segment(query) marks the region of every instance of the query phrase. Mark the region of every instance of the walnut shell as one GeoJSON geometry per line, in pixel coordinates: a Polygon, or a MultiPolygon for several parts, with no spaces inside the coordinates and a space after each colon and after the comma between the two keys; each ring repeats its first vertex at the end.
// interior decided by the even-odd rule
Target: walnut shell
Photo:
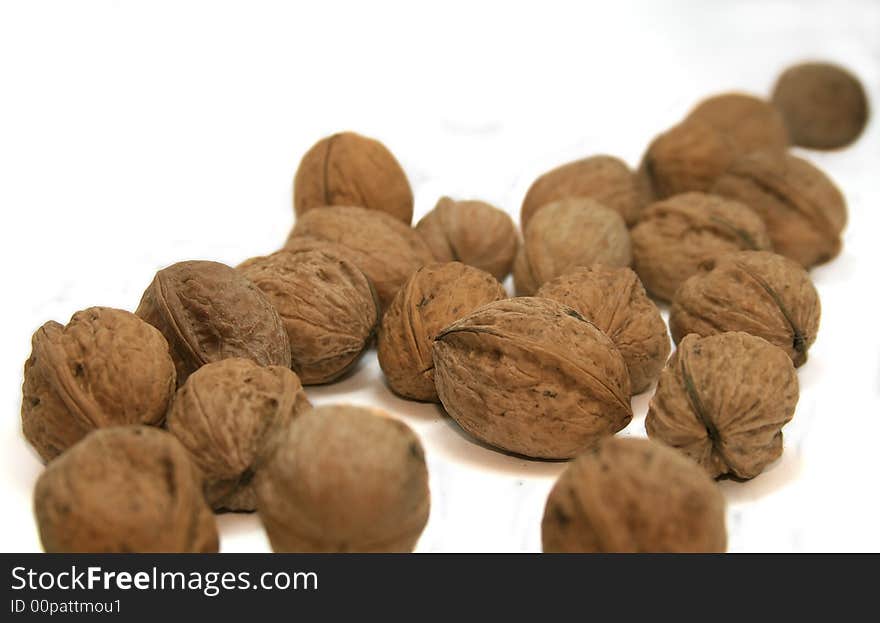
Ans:
{"type": "Polygon", "coordinates": [[[534,214],[545,205],[564,199],[580,197],[592,199],[618,212],[629,226],[637,221],[642,204],[642,198],[633,173],[625,163],[616,157],[604,155],[598,155],[568,163],[552,170],[538,177],[526,193],[521,210],[520,217],[521,225],[524,230],[534,214]]]}
{"type": "Polygon", "coordinates": [[[267,256],[247,260],[238,267],[239,271],[259,288],[279,313],[289,338],[293,369],[306,385],[333,382],[354,366],[371,342],[379,321],[379,307],[378,298],[369,280],[354,264],[329,250],[297,252],[282,250],[267,256]]]}
{"type": "Polygon", "coordinates": [[[481,270],[456,262],[427,265],[412,275],[399,291],[383,318],[378,340],[378,360],[392,390],[403,397],[417,400],[438,402],[434,379],[434,366],[432,356],[432,344],[436,335],[444,328],[482,305],[506,298],[506,291],[493,276],[481,270]]]}
{"type": "Polygon", "coordinates": [[[21,416],[24,435],[45,461],[51,460],[96,428],[133,424],[162,424],[175,389],[175,369],[165,340],[160,332],[130,312],[109,308],[93,307],[74,314],[66,327],[54,322],[48,322],[35,332],[32,339],[32,354],[25,364],[21,416]]]}
{"type": "Polygon", "coordinates": [[[167,340],[176,369],[178,386],[182,385],[190,374],[206,363],[234,357],[249,358],[262,365],[279,365],[290,368],[291,358],[289,341],[279,314],[256,286],[228,265],[209,261],[183,261],[160,270],[145,292],[135,313],[160,330],[167,340]]]}
{"type": "Polygon", "coordinates": [[[783,446],[782,427],[793,417],[798,397],[798,379],[791,360],[784,351],[761,338],[740,332],[730,332],[706,337],[691,335],[685,337],[661,374],[657,390],[650,403],[646,423],[648,436],[680,450],[703,466],[714,477],[728,475],[741,479],[750,479],[761,473],[766,466],[781,455],[783,446]]]}
{"type": "Polygon", "coordinates": [[[711,192],[745,203],[763,219],[776,252],[791,258],[808,268],[831,259],[839,253],[841,246],[840,236],[848,218],[845,199],[833,182],[820,170],[805,160],[789,154],[778,154],[767,152],[755,152],[737,160],[714,184],[711,192]]]}
{"type": "Polygon", "coordinates": [[[504,450],[530,457],[557,459],[570,458],[625,427],[631,419],[630,382],[625,362],[608,337],[574,310],[552,300],[537,298],[513,298],[485,305],[448,327],[437,336],[433,349],[437,392],[444,407],[460,426],[481,441],[504,450]]]}
{"type": "Polygon", "coordinates": [[[328,206],[356,206],[381,211],[409,225],[413,214],[413,195],[405,173],[393,154],[379,141],[351,132],[342,132],[325,138],[317,142],[302,158],[294,180],[294,209],[298,217],[313,209],[328,206]]]}
{"type": "Polygon", "coordinates": [[[536,296],[552,299],[574,309],[608,336],[615,345],[625,361],[629,374],[632,394],[640,393],[656,381],[670,353],[670,343],[666,325],[656,305],[647,297],[645,290],[636,274],[630,268],[613,268],[595,266],[577,268],[546,283],[537,291],[536,296]]]}
{"type": "Polygon", "coordinates": [[[297,418],[279,441],[276,451],[255,478],[259,512],[274,552],[409,552],[413,550],[429,517],[430,497],[424,451],[418,438],[407,425],[378,410],[346,405],[333,405],[316,408],[297,418]]]}
{"type": "Polygon", "coordinates": [[[722,553],[726,551],[725,502],[718,486],[692,461],[666,446],[645,439],[629,438],[612,438],[603,441],[594,451],[585,453],[572,462],[559,477],[548,498],[542,523],[543,552],[551,553],[722,553]]]}
{"type": "Polygon", "coordinates": [[[253,478],[270,441],[296,417],[311,407],[297,375],[289,369],[278,366],[262,367],[247,359],[226,359],[207,364],[192,374],[178,392],[168,416],[168,430],[178,438],[204,476],[204,487],[206,500],[215,510],[255,511],[256,501],[253,489],[253,478]]]}
{"type": "Polygon", "coordinates": [[[525,230],[524,242],[519,251],[514,264],[514,277],[517,294],[522,295],[531,295],[544,283],[577,266],[587,266],[597,263],[613,266],[628,266],[631,262],[631,247],[629,233],[623,220],[617,212],[588,198],[572,198],[545,205],[531,220],[525,230]]]}
{"type": "Polygon", "coordinates": [[[707,123],[728,136],[740,154],[758,150],[773,150],[782,151],[787,148],[789,141],[788,132],[781,114],[777,108],[767,101],[751,95],[740,93],[724,93],[703,100],[688,115],[688,119],[697,119],[707,123]]]}
{"type": "Polygon", "coordinates": [[[519,242],[517,229],[509,215],[489,204],[479,201],[456,201],[443,196],[431,212],[424,216],[415,228],[430,249],[435,259],[440,262],[458,261],[491,273],[498,281],[503,281],[510,272],[519,242]]]}
{"type": "Polygon", "coordinates": [[[788,68],[779,78],[774,88],[772,98],[773,102],[781,111],[794,143],[804,147],[820,149],[834,149],[848,145],[858,138],[866,125],[868,117],[868,104],[865,92],[858,78],[841,67],[825,63],[804,63],[788,68]]]}
{"type": "Polygon", "coordinates": [[[182,445],[170,434],[160,429],[146,426],[123,426],[95,430],[47,466],[36,483],[34,494],[34,511],[43,547],[48,553],[217,553],[219,545],[216,522],[203,497],[200,477],[182,445]]]}
{"type": "Polygon", "coordinates": [[[730,331],[742,331],[762,338],[784,350],[791,358],[795,366],[801,366],[807,360],[807,351],[816,338],[820,316],[820,303],[818,294],[807,272],[797,262],[769,252],[741,252],[725,256],[687,280],[676,293],[670,312],[670,328],[676,344],[689,332],[705,336],[730,331]]]}
{"type": "Polygon", "coordinates": [[[692,192],[679,195],[653,204],[646,209],[640,222],[631,232],[634,267],[648,291],[661,300],[671,300],[678,287],[688,278],[697,272],[702,264],[728,253],[744,250],[761,250],[771,248],[771,242],[762,219],[742,203],[703,193],[692,192]]]}
{"type": "Polygon", "coordinates": [[[430,250],[416,231],[384,213],[357,207],[346,207],[336,206],[318,210],[310,211],[297,220],[286,247],[290,249],[300,245],[296,238],[302,236],[337,244],[348,248],[350,255],[345,257],[356,265],[373,283],[383,309],[389,305],[397,291],[411,274],[424,265],[435,261],[430,250]]]}

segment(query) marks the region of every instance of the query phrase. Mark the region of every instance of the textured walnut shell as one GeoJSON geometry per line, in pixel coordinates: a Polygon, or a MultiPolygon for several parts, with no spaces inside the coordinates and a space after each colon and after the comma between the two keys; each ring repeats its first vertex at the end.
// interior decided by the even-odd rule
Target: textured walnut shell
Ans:
{"type": "Polygon", "coordinates": [[[694,333],[704,336],[730,331],[742,331],[762,338],[784,350],[791,358],[795,366],[801,366],[807,360],[807,351],[816,338],[820,316],[820,302],[818,294],[807,272],[796,262],[770,252],[742,252],[725,256],[687,280],[676,293],[670,312],[670,327],[674,341],[678,342],[687,334],[694,333]]]}
{"type": "Polygon", "coordinates": [[[774,88],[772,101],[781,111],[794,143],[804,147],[820,149],[833,149],[845,146],[856,140],[862,132],[867,122],[869,112],[866,94],[859,80],[843,68],[825,63],[805,63],[788,68],[779,78],[774,88]]]}
{"type": "Polygon", "coordinates": [[[516,257],[513,273],[517,292],[521,296],[534,294],[541,285],[577,266],[587,266],[597,263],[613,266],[628,266],[631,262],[631,246],[629,233],[623,220],[617,212],[586,197],[563,200],[546,205],[531,219],[525,230],[524,241],[516,257]]]}
{"type": "Polygon", "coordinates": [[[383,318],[378,340],[378,360],[392,390],[403,397],[417,400],[438,402],[434,379],[434,366],[432,356],[432,341],[441,330],[482,305],[506,298],[506,291],[493,276],[481,270],[456,262],[427,265],[414,273],[399,291],[383,318]]]}
{"type": "Polygon", "coordinates": [[[642,203],[642,198],[633,173],[625,163],[616,157],[599,155],[568,163],[543,174],[531,185],[524,198],[520,216],[521,225],[524,230],[534,214],[545,205],[564,199],[580,197],[593,199],[620,214],[629,226],[637,221],[642,203]]]}
{"type": "Polygon", "coordinates": [[[741,479],[750,479],[761,473],[766,466],[781,455],[783,447],[782,428],[793,416],[798,398],[798,379],[791,360],[783,350],[758,337],[740,332],[730,332],[706,337],[689,335],[684,338],[661,374],[657,390],[650,403],[646,424],[648,436],[680,450],[703,466],[714,477],[728,475],[741,479]]]}
{"type": "Polygon", "coordinates": [[[771,248],[771,243],[763,221],[758,215],[742,203],[703,193],[692,192],[679,195],[653,204],[646,209],[640,222],[631,232],[634,268],[649,292],[661,300],[671,300],[678,287],[688,278],[697,272],[702,264],[728,253],[744,250],[762,250],[771,248]]]}
{"type": "Polygon", "coordinates": [[[413,212],[413,194],[403,169],[390,151],[379,141],[351,132],[342,132],[325,138],[319,141],[306,153],[301,161],[294,180],[294,206],[296,215],[300,216],[313,209],[328,206],[357,206],[386,213],[408,225],[411,223],[413,212]]]}
{"type": "Polygon", "coordinates": [[[517,229],[509,215],[489,204],[479,201],[456,201],[443,196],[432,211],[423,217],[416,226],[417,231],[430,249],[435,259],[440,262],[458,261],[485,271],[502,281],[510,272],[519,242],[517,229]]]}
{"type": "Polygon", "coordinates": [[[306,385],[332,382],[354,366],[371,341],[379,321],[379,305],[376,293],[366,276],[352,263],[329,250],[297,252],[282,250],[273,254],[248,260],[238,267],[239,271],[259,288],[279,313],[289,338],[293,369],[306,385]]]}
{"type": "Polygon", "coordinates": [[[610,268],[602,266],[577,268],[544,284],[535,295],[551,299],[573,308],[608,336],[616,346],[626,363],[629,374],[632,394],[640,393],[656,381],[670,353],[670,343],[666,325],[657,307],[647,296],[643,287],[636,274],[630,268],[610,268]]]}
{"type": "Polygon", "coordinates": [[[847,219],[846,201],[840,191],[824,173],[805,160],[791,155],[766,152],[754,152],[736,161],[714,184],[712,192],[744,203],[754,210],[764,221],[775,251],[799,262],[807,268],[834,258],[842,248],[840,236],[847,219]]]}
{"type": "Polygon", "coordinates": [[[422,266],[435,261],[430,250],[416,231],[384,213],[357,207],[334,207],[310,211],[297,220],[286,247],[290,250],[300,244],[296,239],[303,236],[347,247],[350,255],[345,257],[353,262],[373,283],[383,309],[388,306],[399,288],[412,273],[422,266]]]}
{"type": "Polygon", "coordinates": [[[44,460],[51,460],[96,428],[132,424],[162,424],[175,389],[175,370],[166,341],[157,330],[130,312],[110,308],[94,307],[75,313],[66,327],[54,322],[48,322],[35,332],[32,339],[32,354],[25,364],[21,415],[24,435],[44,460]]]}
{"type": "Polygon", "coordinates": [[[604,441],[593,451],[585,453],[572,462],[560,476],[548,497],[542,524],[543,551],[550,553],[722,553],[726,551],[725,502],[719,488],[699,466],[679,453],[659,443],[637,438],[612,438],[604,441]]]}
{"type": "Polygon", "coordinates": [[[160,429],[146,426],[127,426],[100,429],[91,433],[47,466],[36,483],[34,495],[34,511],[43,547],[49,553],[208,553],[218,551],[218,534],[214,517],[203,497],[200,477],[182,445],[170,434],[160,429]]]}
{"type": "Polygon", "coordinates": [[[687,118],[703,121],[726,135],[734,144],[737,150],[742,153],[758,150],[773,150],[782,151],[787,148],[789,141],[788,133],[782,115],[776,107],[763,99],[742,93],[725,93],[702,100],[691,112],[687,118]]]}
{"type": "Polygon", "coordinates": [[[167,427],[182,443],[204,476],[205,497],[214,510],[253,511],[256,506],[252,480],[272,439],[296,417],[311,407],[297,375],[287,368],[278,366],[262,367],[247,359],[227,359],[205,365],[191,375],[178,392],[168,417],[167,427]]]}
{"type": "Polygon", "coordinates": [[[623,358],[606,335],[572,309],[549,299],[533,298],[514,298],[485,305],[438,334],[433,347],[437,393],[447,412],[464,429],[483,442],[510,452],[537,458],[562,459],[572,457],[625,427],[632,418],[629,375],[623,358]]]}
{"type": "Polygon", "coordinates": [[[276,451],[255,479],[259,513],[275,552],[411,552],[428,520],[430,504],[427,468],[420,440],[407,425],[377,410],[345,405],[332,405],[317,408],[298,417],[279,441],[276,451]]]}
{"type": "Polygon", "coordinates": [[[206,261],[187,261],[177,263],[159,271],[145,292],[135,313],[160,330],[167,340],[176,369],[178,385],[182,385],[190,374],[206,363],[234,357],[249,358],[262,365],[291,366],[290,343],[278,313],[256,286],[232,268],[221,263],[206,261]]]}

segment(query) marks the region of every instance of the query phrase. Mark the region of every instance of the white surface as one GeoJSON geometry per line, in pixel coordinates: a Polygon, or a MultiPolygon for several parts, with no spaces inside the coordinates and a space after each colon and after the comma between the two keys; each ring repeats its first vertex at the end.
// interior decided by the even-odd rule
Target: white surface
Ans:
{"type": "MultiPolygon", "coordinates": [[[[21,371],[32,331],[49,318],[65,322],[75,310],[97,304],[133,309],[156,269],[179,260],[201,258],[231,263],[276,249],[292,224],[291,180],[300,157],[315,140],[336,130],[351,129],[380,138],[395,152],[411,177],[418,219],[442,194],[488,200],[516,214],[527,185],[542,171],[568,160],[596,153],[615,153],[635,166],[646,143],[705,95],[734,88],[766,94],[780,69],[805,57],[837,60],[863,79],[876,110],[880,101],[880,2],[587,3],[417,3],[123,2],[0,2],[0,200],[4,297],[0,378],[4,416],[0,425],[1,551],[38,550],[30,493],[41,466],[19,433],[21,371]]],[[[822,327],[808,363],[799,372],[802,394],[794,421],[785,430],[785,454],[768,472],[746,484],[725,482],[731,551],[880,550],[880,510],[875,477],[880,428],[880,340],[876,326],[880,177],[877,117],[857,144],[841,153],[807,154],[841,185],[851,212],[842,255],[813,272],[823,303],[822,327]]],[[[309,390],[314,403],[346,400],[382,406],[414,426],[427,447],[434,506],[419,551],[538,551],[544,498],[564,464],[525,461],[474,445],[435,407],[398,400],[384,386],[373,352],[354,376],[337,385],[309,390]]],[[[223,551],[266,551],[267,547],[256,516],[221,516],[223,551]]],[[[625,434],[643,435],[649,392],[634,399],[636,416],[625,434]]]]}

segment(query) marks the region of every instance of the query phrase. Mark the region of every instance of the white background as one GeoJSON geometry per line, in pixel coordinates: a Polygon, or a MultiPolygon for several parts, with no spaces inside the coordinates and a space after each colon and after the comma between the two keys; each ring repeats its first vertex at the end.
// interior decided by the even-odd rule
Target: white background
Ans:
{"type": "MultiPolygon", "coordinates": [[[[876,110],[880,101],[880,2],[775,2],[431,3],[30,1],[0,3],[0,193],[3,294],[0,347],[0,551],[39,550],[31,509],[31,489],[42,466],[20,435],[20,375],[34,329],[50,318],[63,322],[76,310],[96,304],[133,310],[156,269],[182,259],[213,259],[233,263],[280,247],[292,223],[291,180],[300,157],[314,141],[334,131],[352,129],[382,139],[399,157],[413,185],[417,219],[443,194],[492,201],[516,216],[523,193],[538,174],[562,162],[597,153],[616,154],[635,166],[650,138],[679,119],[700,97],[732,88],[767,94],[779,70],[802,58],[832,59],[848,66],[863,79],[876,110]]],[[[813,271],[823,304],[822,326],[808,363],[800,369],[801,397],[794,421],[785,430],[785,456],[749,484],[724,482],[731,551],[880,550],[880,502],[876,478],[880,440],[880,345],[875,272],[880,256],[880,145],[875,117],[857,145],[838,153],[807,153],[838,182],[849,202],[850,220],[841,257],[813,271]]],[[[432,514],[418,551],[539,551],[544,497],[564,464],[525,461],[488,450],[469,441],[436,407],[397,400],[384,385],[372,352],[355,375],[339,384],[308,391],[314,403],[345,400],[382,406],[414,426],[427,447],[433,498],[432,514]]],[[[267,545],[256,516],[222,515],[222,551],[266,551],[267,545]]],[[[634,399],[636,416],[625,434],[642,435],[649,392],[634,399]]]]}

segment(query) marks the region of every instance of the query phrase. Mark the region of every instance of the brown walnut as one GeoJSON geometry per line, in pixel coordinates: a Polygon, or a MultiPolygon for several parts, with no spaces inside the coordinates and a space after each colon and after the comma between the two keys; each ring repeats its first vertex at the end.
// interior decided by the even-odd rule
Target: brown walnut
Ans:
{"type": "Polygon", "coordinates": [[[798,397],[798,379],[791,360],[786,352],[761,338],[740,332],[729,332],[706,337],[691,335],[685,337],[661,374],[657,390],[650,403],[646,424],[648,436],[680,450],[703,466],[714,477],[728,475],[740,479],[750,479],[761,473],[768,464],[781,456],[783,445],[781,428],[793,417],[798,397]]]}
{"type": "Polygon", "coordinates": [[[740,153],[745,153],[757,150],[771,150],[782,151],[787,148],[789,141],[788,133],[782,116],[778,109],[769,102],[751,95],[740,93],[724,93],[703,100],[688,115],[688,119],[697,119],[707,123],[728,136],[740,153]]]}
{"type": "Polygon", "coordinates": [[[203,496],[200,476],[183,447],[172,435],[158,428],[143,426],[125,426],[95,430],[47,466],[36,483],[34,495],[34,510],[42,544],[47,553],[209,553],[218,551],[218,534],[214,517],[203,496]]]}
{"type": "Polygon", "coordinates": [[[623,358],[608,337],[574,310],[552,300],[539,298],[513,298],[485,305],[443,330],[436,338],[433,349],[437,392],[445,409],[460,426],[479,440],[501,449],[529,457],[557,459],[570,458],[625,427],[632,418],[629,375],[623,358]]]}
{"type": "Polygon", "coordinates": [[[612,438],[604,441],[593,451],[584,453],[569,465],[556,482],[548,498],[542,523],[543,551],[551,553],[722,553],[726,551],[725,502],[717,484],[696,464],[671,448],[649,440],[633,438],[612,438]]]}
{"type": "Polygon", "coordinates": [[[411,552],[428,520],[430,503],[427,468],[421,443],[410,427],[378,410],[346,405],[317,407],[297,418],[278,441],[276,450],[255,479],[259,513],[275,552],[411,552]]]}
{"type": "Polygon", "coordinates": [[[427,265],[412,275],[399,291],[383,318],[378,340],[378,360],[391,388],[400,396],[417,400],[438,402],[434,379],[434,366],[432,356],[432,344],[435,337],[441,330],[482,305],[506,298],[506,293],[500,283],[490,274],[458,262],[427,265]]]}
{"type": "Polygon", "coordinates": [[[627,365],[633,395],[642,392],[656,381],[670,353],[669,335],[659,309],[647,296],[645,290],[636,274],[630,268],[612,268],[593,265],[574,269],[544,284],[535,296],[552,299],[574,309],[608,336],[618,349],[627,365]]]}
{"type": "Polygon", "coordinates": [[[24,435],[45,461],[51,460],[96,428],[132,424],[162,424],[175,389],[175,369],[165,340],[160,332],[130,312],[110,308],[94,307],[75,313],[66,327],[54,322],[48,322],[35,332],[32,339],[32,354],[25,364],[21,415],[24,435]]]}

